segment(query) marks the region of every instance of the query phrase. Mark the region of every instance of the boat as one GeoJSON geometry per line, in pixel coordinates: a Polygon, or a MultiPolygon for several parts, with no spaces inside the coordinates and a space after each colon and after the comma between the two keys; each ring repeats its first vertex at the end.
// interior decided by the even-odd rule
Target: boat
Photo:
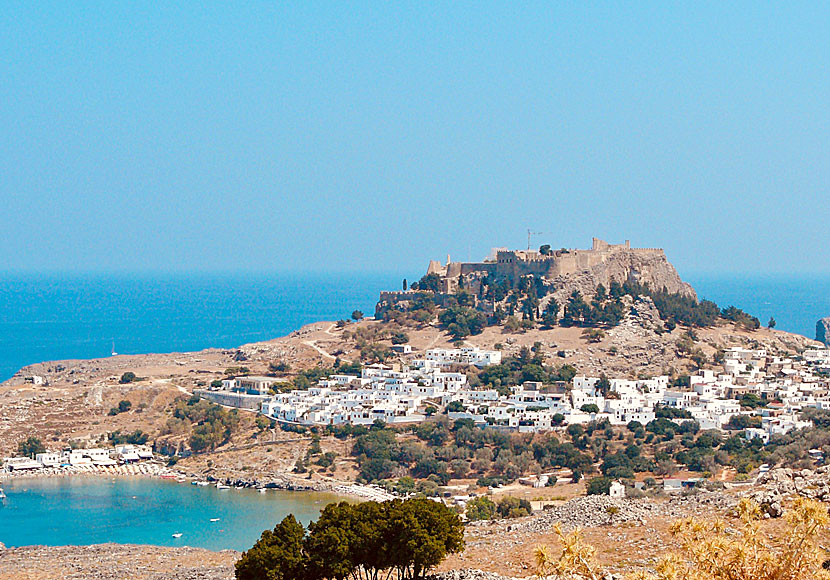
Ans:
{"type": "Polygon", "coordinates": [[[206,481],[199,481],[201,482],[196,482],[196,485],[201,486],[206,486],[210,485],[210,483],[206,481]]]}
{"type": "Polygon", "coordinates": [[[115,356],[118,354],[115,350],[114,341],[114,339],[112,343],[111,356],[115,356]]]}
{"type": "Polygon", "coordinates": [[[179,538],[184,534],[180,533],[175,533],[171,535],[173,536],[171,537],[175,538],[179,538]]]}
{"type": "Polygon", "coordinates": [[[210,522],[215,522],[220,521],[220,518],[212,518],[211,517],[210,522]]]}
{"type": "Polygon", "coordinates": [[[222,490],[226,489],[230,489],[230,486],[228,485],[223,484],[219,483],[220,484],[217,484],[216,488],[222,490]]]}
{"type": "Polygon", "coordinates": [[[266,493],[266,488],[260,488],[258,489],[259,493],[266,493]]]}
{"type": "Polygon", "coordinates": [[[4,492],[3,488],[0,488],[0,500],[6,499],[7,496],[6,495],[4,492]]]}

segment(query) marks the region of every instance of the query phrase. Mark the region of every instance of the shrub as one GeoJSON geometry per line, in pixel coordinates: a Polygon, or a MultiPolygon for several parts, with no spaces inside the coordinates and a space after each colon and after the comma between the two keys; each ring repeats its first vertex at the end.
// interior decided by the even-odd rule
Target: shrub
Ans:
{"type": "Polygon", "coordinates": [[[487,497],[481,496],[468,502],[466,506],[466,516],[469,521],[488,520],[493,519],[496,514],[497,508],[496,504],[487,497]]]}
{"type": "Polygon", "coordinates": [[[122,375],[119,381],[120,384],[127,384],[138,380],[136,376],[133,372],[126,372],[122,374],[122,375]]]}
{"type": "Polygon", "coordinates": [[[497,512],[500,517],[505,518],[511,518],[522,517],[530,515],[533,510],[529,501],[525,499],[515,498],[517,497],[507,496],[500,500],[497,506],[497,512]]]}

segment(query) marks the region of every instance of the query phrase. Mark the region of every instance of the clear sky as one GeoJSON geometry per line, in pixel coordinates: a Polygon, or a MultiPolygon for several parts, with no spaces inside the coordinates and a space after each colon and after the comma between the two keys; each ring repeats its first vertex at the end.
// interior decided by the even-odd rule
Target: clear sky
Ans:
{"type": "Polygon", "coordinates": [[[545,233],[532,241],[560,247],[588,247],[592,236],[645,247],[663,247],[681,272],[830,272],[830,3],[766,2],[515,3],[347,3],[303,2],[175,7],[156,2],[8,2],[0,13],[0,270],[268,270],[423,271],[429,258],[480,259],[494,246],[525,247],[528,228],[545,233]]]}

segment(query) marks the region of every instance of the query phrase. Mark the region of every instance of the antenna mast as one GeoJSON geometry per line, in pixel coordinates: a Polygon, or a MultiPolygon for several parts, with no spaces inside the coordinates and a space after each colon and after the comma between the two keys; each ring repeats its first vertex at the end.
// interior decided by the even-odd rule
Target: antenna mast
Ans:
{"type": "Polygon", "coordinates": [[[527,250],[530,250],[531,246],[531,237],[534,235],[541,235],[545,233],[543,232],[536,232],[532,231],[529,229],[527,229],[528,242],[527,245],[527,250]]]}

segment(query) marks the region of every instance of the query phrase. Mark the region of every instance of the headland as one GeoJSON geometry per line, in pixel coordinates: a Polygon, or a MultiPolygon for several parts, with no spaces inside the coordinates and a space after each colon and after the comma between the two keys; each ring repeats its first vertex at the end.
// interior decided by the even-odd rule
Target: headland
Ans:
{"type": "Polygon", "coordinates": [[[507,507],[468,527],[469,551],[447,562],[446,568],[474,567],[520,576],[531,567],[531,544],[554,538],[534,522],[544,518],[544,507],[577,510],[594,542],[604,535],[651,554],[645,543],[666,535],[665,517],[728,510],[737,494],[756,491],[770,465],[802,469],[817,467],[808,442],[824,436],[822,406],[829,396],[822,355],[815,340],[762,326],[757,318],[736,308],[700,300],[659,249],[639,249],[594,239],[590,250],[499,250],[482,263],[430,262],[424,277],[398,291],[382,292],[373,319],[356,311],[340,320],[312,323],[278,339],[198,352],[125,356],[31,364],[0,386],[0,454],[10,457],[29,436],[50,450],[106,448],[124,442],[145,442],[161,460],[158,473],[228,485],[369,492],[376,498],[417,493],[439,497],[475,519],[468,505],[480,496],[507,507]],[[608,494],[613,483],[634,499],[602,508],[640,522],[636,533],[608,527],[613,521],[592,522],[585,492],[608,494]],[[711,502],[670,500],[674,491],[692,487],[712,491],[711,502]],[[515,517],[529,518],[516,529],[515,517]]]}

